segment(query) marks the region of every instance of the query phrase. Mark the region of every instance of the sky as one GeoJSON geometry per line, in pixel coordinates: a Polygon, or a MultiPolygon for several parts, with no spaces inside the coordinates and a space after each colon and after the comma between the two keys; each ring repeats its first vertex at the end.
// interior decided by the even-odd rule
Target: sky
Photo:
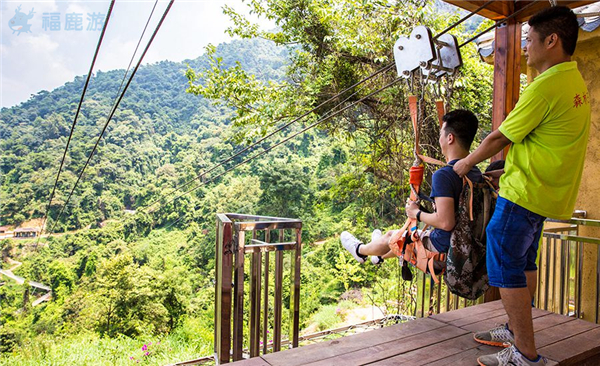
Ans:
{"type": "MultiPolygon", "coordinates": [[[[50,91],[73,79],[76,75],[84,75],[88,72],[101,31],[101,25],[94,31],[93,15],[107,14],[110,1],[86,0],[82,1],[46,0],[28,1],[0,0],[0,107],[11,107],[27,100],[31,95],[43,90],[50,91]],[[30,19],[13,19],[19,6],[22,17],[30,19]]],[[[222,6],[226,4],[241,12],[247,12],[247,6],[239,0],[176,0],[144,59],[143,64],[152,63],[164,60],[179,61],[196,58],[204,53],[204,48],[208,43],[217,44],[232,40],[224,31],[231,24],[222,11],[222,6]]],[[[103,42],[93,72],[100,70],[126,69],[156,0],[116,0],[103,42]]],[[[159,0],[136,56],[137,60],[165,9],[168,4],[168,0],[159,0]]],[[[269,22],[259,21],[262,26],[269,27],[269,22]]]]}

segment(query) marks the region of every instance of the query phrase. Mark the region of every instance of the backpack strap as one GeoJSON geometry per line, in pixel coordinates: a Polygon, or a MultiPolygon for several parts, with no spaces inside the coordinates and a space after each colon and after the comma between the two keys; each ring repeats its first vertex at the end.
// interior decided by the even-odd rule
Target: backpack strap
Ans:
{"type": "Polygon", "coordinates": [[[473,183],[466,175],[463,177],[463,187],[465,186],[464,185],[468,185],[470,189],[469,194],[469,215],[470,221],[474,221],[473,212],[473,183]]]}

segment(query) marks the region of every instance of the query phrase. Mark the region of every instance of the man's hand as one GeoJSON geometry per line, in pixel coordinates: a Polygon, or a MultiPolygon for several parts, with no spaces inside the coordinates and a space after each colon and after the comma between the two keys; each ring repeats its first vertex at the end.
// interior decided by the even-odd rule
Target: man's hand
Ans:
{"type": "Polygon", "coordinates": [[[419,206],[413,201],[409,199],[408,198],[405,208],[406,213],[409,218],[416,218],[416,216],[419,210],[419,206]]]}
{"type": "Polygon", "coordinates": [[[493,156],[511,143],[512,142],[499,131],[501,130],[495,130],[486,137],[478,148],[465,158],[458,161],[454,164],[453,169],[462,179],[475,165],[493,156]]]}
{"type": "Polygon", "coordinates": [[[473,166],[468,162],[466,158],[458,161],[453,165],[453,169],[457,175],[458,175],[462,178],[463,177],[471,170],[473,166]]]}

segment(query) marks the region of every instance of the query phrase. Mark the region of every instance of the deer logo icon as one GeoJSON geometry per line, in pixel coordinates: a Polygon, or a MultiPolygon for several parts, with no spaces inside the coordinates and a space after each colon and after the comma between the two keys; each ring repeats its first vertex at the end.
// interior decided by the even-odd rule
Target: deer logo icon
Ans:
{"type": "Polygon", "coordinates": [[[27,33],[31,33],[31,24],[27,24],[29,19],[33,18],[34,11],[33,7],[27,16],[24,12],[20,12],[22,6],[20,5],[15,11],[16,14],[11,18],[9,22],[9,26],[13,33],[18,32],[17,36],[23,32],[27,33]]]}

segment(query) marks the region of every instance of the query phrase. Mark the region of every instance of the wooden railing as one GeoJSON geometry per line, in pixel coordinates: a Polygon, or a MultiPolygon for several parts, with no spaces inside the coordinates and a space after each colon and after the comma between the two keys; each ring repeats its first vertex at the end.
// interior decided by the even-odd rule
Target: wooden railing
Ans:
{"type": "MultiPolygon", "coordinates": [[[[600,240],[599,235],[588,236],[580,235],[581,227],[597,228],[600,233],[600,220],[583,219],[584,212],[576,211],[573,218],[567,221],[547,220],[543,234],[543,239],[539,248],[538,265],[538,279],[537,288],[534,304],[537,308],[594,322],[600,324],[600,240]]],[[[483,298],[473,301],[463,299],[449,293],[442,280],[441,285],[434,285],[429,276],[417,271],[417,282],[413,284],[408,292],[416,293],[416,303],[413,315],[420,317],[465,307],[483,302],[483,298]]]]}
{"type": "Polygon", "coordinates": [[[263,353],[281,351],[282,340],[291,339],[291,347],[298,347],[300,294],[301,239],[302,221],[293,219],[235,214],[217,214],[215,306],[215,328],[214,337],[215,357],[217,364],[228,363],[232,357],[234,361],[241,360],[246,350],[251,358],[263,353]],[[289,325],[285,336],[282,331],[284,280],[284,255],[285,251],[290,251],[290,278],[289,325]],[[250,261],[249,276],[249,312],[244,312],[246,267],[246,260],[250,261]],[[270,251],[274,251],[274,270],[270,266],[270,251]],[[245,314],[249,319],[249,326],[245,327],[245,314]],[[270,289],[270,277],[273,277],[273,290],[270,289]],[[274,331],[271,335],[270,328],[274,331]]]}
{"type": "MultiPolygon", "coordinates": [[[[281,350],[282,345],[297,347],[299,342],[300,275],[301,237],[302,222],[298,220],[234,214],[218,214],[217,219],[217,248],[215,310],[215,358],[218,364],[239,360],[281,350]],[[289,285],[289,311],[287,331],[283,330],[284,255],[284,251],[291,251],[289,285]],[[247,285],[249,311],[244,312],[245,294],[244,284],[247,274],[249,278],[247,285]],[[274,270],[271,266],[270,251],[274,252],[274,270]],[[273,329],[272,338],[269,329],[273,329]]],[[[579,235],[581,226],[600,227],[600,221],[574,218],[564,222],[548,220],[544,231],[538,259],[538,289],[534,301],[536,307],[557,313],[581,318],[598,323],[600,315],[600,238],[579,235]]],[[[483,297],[474,301],[466,300],[450,293],[442,280],[438,286],[434,284],[430,276],[414,270],[415,280],[405,286],[404,297],[413,299],[407,315],[422,317],[483,303],[483,297]]]]}
{"type": "Polygon", "coordinates": [[[483,296],[476,300],[467,300],[451,293],[444,282],[442,275],[440,278],[440,283],[436,285],[431,278],[431,276],[420,271],[414,271],[417,279],[411,289],[414,293],[414,288],[416,288],[416,306],[413,315],[417,317],[426,317],[435,314],[463,308],[474,305],[480,304],[484,302],[483,296]]]}

